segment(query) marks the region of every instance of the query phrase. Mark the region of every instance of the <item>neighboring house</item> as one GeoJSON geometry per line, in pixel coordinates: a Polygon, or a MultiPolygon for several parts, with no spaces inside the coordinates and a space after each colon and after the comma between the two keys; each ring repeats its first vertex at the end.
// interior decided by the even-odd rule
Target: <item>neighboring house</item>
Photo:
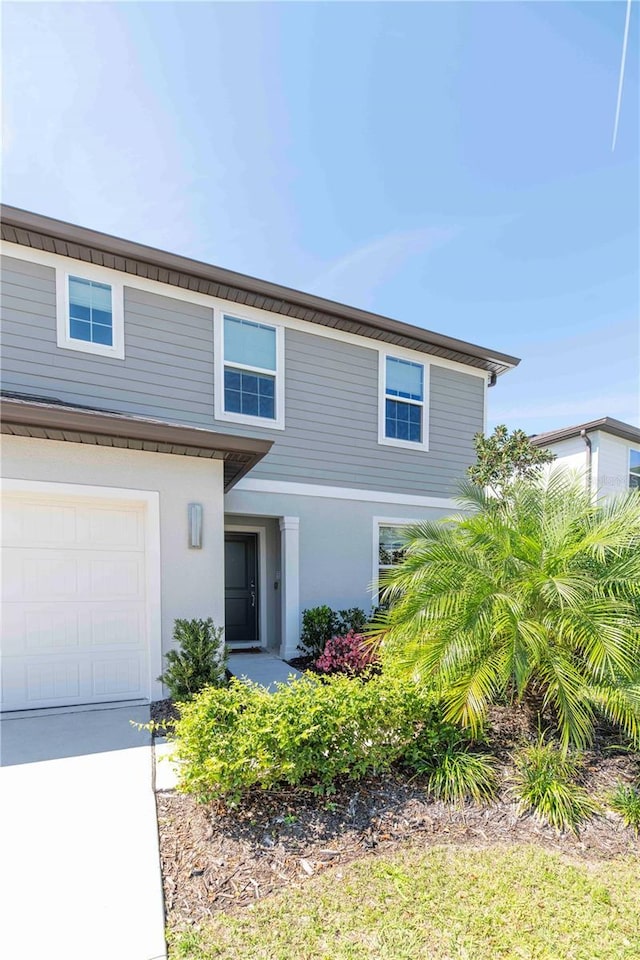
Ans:
{"type": "Polygon", "coordinates": [[[613,418],[605,417],[597,420],[535,435],[530,439],[535,446],[551,449],[556,455],[555,462],[582,473],[594,496],[610,496],[634,488],[640,489],[640,429],[636,427],[613,418]]]}
{"type": "Polygon", "coordinates": [[[452,507],[458,482],[473,459],[473,435],[485,427],[486,392],[518,359],[418,327],[7,206],[3,209],[2,320],[4,550],[3,705],[7,709],[163,696],[159,676],[176,617],[211,617],[225,628],[229,645],[268,648],[286,659],[296,654],[302,609],[319,604],[370,609],[379,567],[398,561],[397,527],[419,519],[443,517],[452,507]]]}

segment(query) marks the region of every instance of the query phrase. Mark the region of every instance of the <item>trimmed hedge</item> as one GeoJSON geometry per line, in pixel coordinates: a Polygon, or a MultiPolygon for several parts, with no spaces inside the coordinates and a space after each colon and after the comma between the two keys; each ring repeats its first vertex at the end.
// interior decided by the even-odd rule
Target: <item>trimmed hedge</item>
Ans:
{"type": "Polygon", "coordinates": [[[412,682],[382,675],[364,681],[339,675],[328,678],[306,675],[287,684],[278,684],[275,693],[268,693],[263,687],[234,679],[226,689],[208,688],[180,707],[182,713],[174,728],[176,756],[180,766],[180,789],[205,801],[222,798],[234,803],[252,787],[268,788],[277,784],[306,785],[320,792],[329,790],[337,778],[356,778],[388,769],[394,762],[414,753],[420,740],[428,739],[432,750],[440,739],[433,729],[445,735],[450,726],[442,723],[434,698],[412,682]],[[428,730],[429,738],[420,736],[428,730]]]}

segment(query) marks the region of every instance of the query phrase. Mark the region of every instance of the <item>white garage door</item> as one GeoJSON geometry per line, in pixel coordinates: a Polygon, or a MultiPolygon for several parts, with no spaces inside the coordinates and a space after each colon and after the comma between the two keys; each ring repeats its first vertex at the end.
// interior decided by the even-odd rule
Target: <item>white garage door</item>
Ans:
{"type": "Polygon", "coordinates": [[[145,504],[69,496],[11,493],[3,496],[2,523],[2,710],[12,710],[132,699],[149,696],[145,558],[145,504]]]}

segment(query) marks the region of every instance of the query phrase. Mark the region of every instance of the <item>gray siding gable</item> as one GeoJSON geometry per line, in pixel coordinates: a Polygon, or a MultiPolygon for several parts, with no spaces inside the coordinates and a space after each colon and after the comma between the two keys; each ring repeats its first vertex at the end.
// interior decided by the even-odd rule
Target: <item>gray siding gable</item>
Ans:
{"type": "MultiPolygon", "coordinates": [[[[2,382],[5,389],[191,425],[213,427],[219,432],[261,437],[275,441],[271,452],[249,475],[268,480],[335,485],[424,496],[451,496],[473,457],[473,435],[484,428],[484,384],[482,377],[432,363],[430,369],[428,452],[378,444],[378,349],[292,328],[285,329],[285,385],[286,425],[283,431],[232,423],[214,418],[214,348],[212,308],[128,286],[124,280],[125,360],[118,360],[56,347],[55,274],[52,267],[4,256],[2,267],[2,382]]],[[[236,304],[232,312],[241,314],[242,308],[236,304]]]]}

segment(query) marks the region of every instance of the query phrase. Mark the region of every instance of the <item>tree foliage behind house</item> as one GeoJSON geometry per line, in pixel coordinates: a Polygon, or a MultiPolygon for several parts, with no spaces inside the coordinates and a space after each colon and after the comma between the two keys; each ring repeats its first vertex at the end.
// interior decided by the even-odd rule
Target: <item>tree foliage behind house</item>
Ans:
{"type": "Polygon", "coordinates": [[[510,433],[505,425],[497,425],[490,437],[480,433],[474,437],[474,444],[477,456],[477,463],[468,468],[468,477],[475,484],[483,488],[488,488],[495,496],[504,496],[515,481],[532,479],[539,475],[541,468],[555,459],[555,454],[548,450],[536,448],[523,430],[518,429],[510,433]]]}

